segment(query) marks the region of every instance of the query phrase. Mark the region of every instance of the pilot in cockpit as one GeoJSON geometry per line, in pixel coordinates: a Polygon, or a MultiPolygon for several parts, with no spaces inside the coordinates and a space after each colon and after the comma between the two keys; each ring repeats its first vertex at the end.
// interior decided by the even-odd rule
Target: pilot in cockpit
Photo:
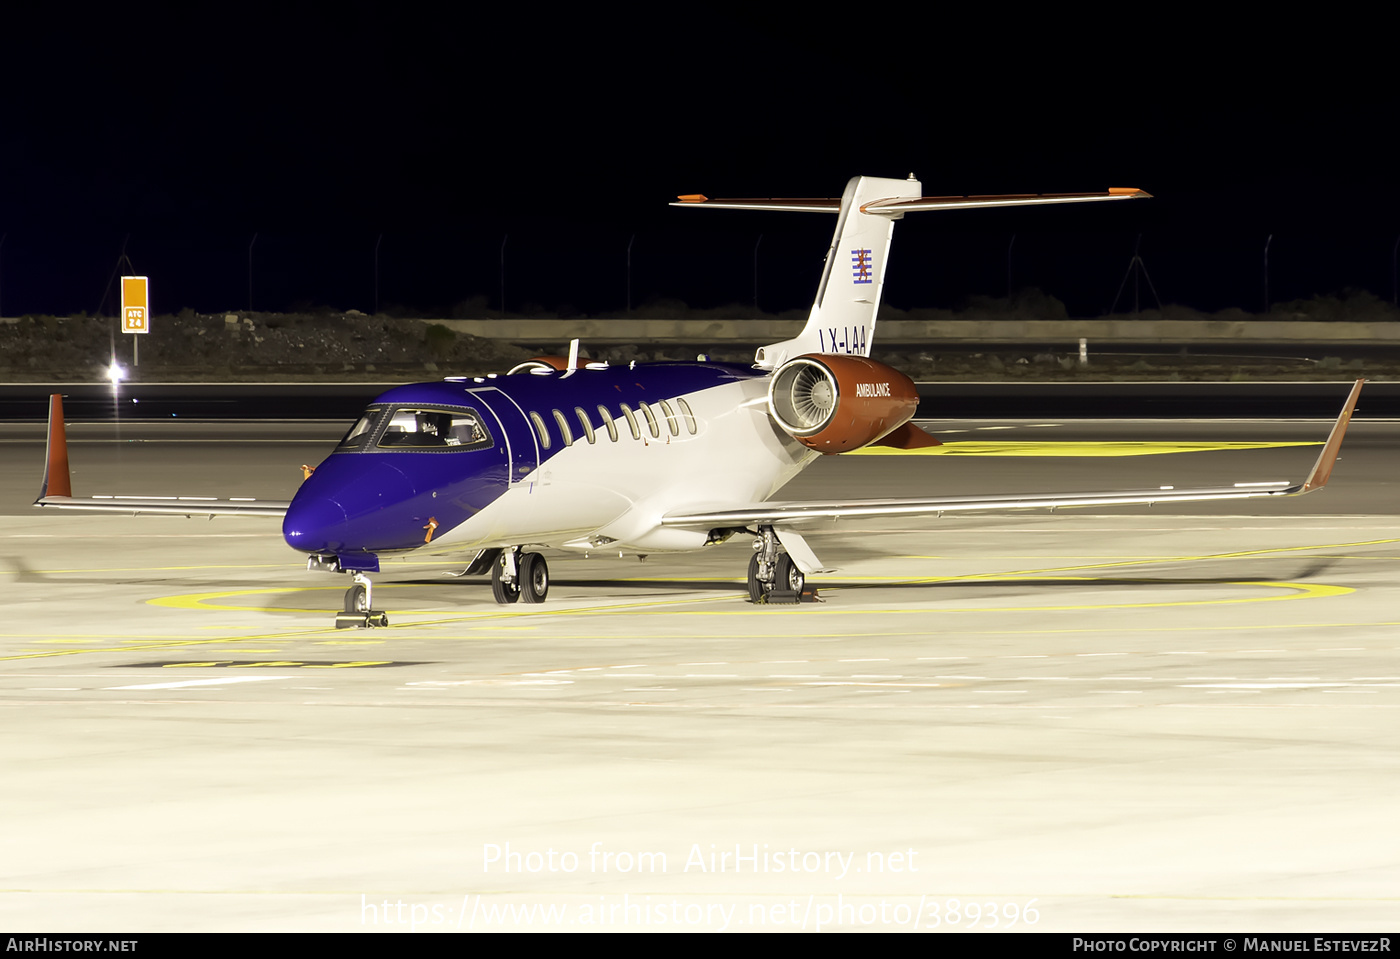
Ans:
{"type": "Polygon", "coordinates": [[[447,435],[451,418],[449,414],[432,412],[420,412],[416,413],[417,436],[414,445],[422,447],[437,447],[449,445],[447,435]]]}

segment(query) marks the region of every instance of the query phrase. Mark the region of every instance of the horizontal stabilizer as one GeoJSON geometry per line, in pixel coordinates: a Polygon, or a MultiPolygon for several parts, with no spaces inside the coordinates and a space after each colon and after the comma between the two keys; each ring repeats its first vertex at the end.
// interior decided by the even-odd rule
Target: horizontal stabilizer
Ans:
{"type": "Polygon", "coordinates": [[[784,212],[814,212],[835,213],[840,211],[841,198],[760,198],[738,199],[711,199],[699,194],[678,197],[678,201],[669,204],[673,206],[694,206],[701,205],[712,208],[754,210],[784,212]]]}
{"type": "MultiPolygon", "coordinates": [[[[915,198],[893,197],[868,201],[859,207],[860,212],[868,214],[901,215],[908,212],[1016,206],[1048,205],[1142,198],[1151,198],[1150,194],[1135,188],[1111,188],[1106,192],[1046,194],[921,197],[915,198]]],[[[815,212],[836,213],[840,211],[841,198],[723,198],[711,199],[700,194],[680,196],[671,206],[702,206],[712,208],[786,212],[815,212]]]]}
{"type": "Polygon", "coordinates": [[[924,197],[920,181],[911,173],[906,180],[861,176],[850,179],[842,198],[711,198],[699,193],[679,196],[672,206],[787,212],[820,212],[837,214],[836,227],[814,303],[805,326],[795,337],[758,348],[754,365],[773,370],[792,358],[807,353],[837,352],[868,357],[878,315],[894,222],[909,212],[1018,206],[1034,206],[1144,198],[1151,195],[1135,188],[1113,188],[1101,193],[1028,194],[924,197]]]}
{"type": "Polygon", "coordinates": [[[1143,198],[1150,198],[1151,194],[1132,188],[1112,188],[1105,193],[1083,193],[931,197],[908,199],[894,198],[869,202],[861,207],[862,212],[874,214],[893,214],[924,211],[997,207],[1047,205],[1143,198]]]}

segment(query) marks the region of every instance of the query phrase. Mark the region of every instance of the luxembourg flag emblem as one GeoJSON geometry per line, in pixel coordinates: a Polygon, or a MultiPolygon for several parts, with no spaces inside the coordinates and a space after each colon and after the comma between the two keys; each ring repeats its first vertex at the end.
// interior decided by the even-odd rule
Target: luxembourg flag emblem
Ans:
{"type": "Polygon", "coordinates": [[[853,277],[853,284],[869,284],[873,282],[873,263],[870,249],[851,250],[853,277]]]}

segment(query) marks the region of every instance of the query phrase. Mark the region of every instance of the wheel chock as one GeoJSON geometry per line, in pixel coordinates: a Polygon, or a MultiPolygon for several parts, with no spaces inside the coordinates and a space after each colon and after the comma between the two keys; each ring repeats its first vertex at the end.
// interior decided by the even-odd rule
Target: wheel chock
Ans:
{"type": "Polygon", "coordinates": [[[817,587],[808,587],[799,592],[792,590],[771,590],[767,592],[757,601],[761,604],[784,605],[818,602],[826,602],[819,597],[817,587]]]}
{"type": "Polygon", "coordinates": [[[337,613],[335,619],[335,629],[384,627],[388,626],[387,614],[381,611],[372,611],[342,612],[337,613]]]}

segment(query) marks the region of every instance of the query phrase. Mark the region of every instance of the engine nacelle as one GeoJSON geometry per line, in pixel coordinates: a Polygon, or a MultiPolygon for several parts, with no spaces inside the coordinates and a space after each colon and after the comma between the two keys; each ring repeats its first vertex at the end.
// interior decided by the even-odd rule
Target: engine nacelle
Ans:
{"type": "Polygon", "coordinates": [[[872,444],[909,421],[916,411],[919,397],[913,380],[896,370],[865,357],[829,354],[806,354],[787,361],[773,374],[769,389],[769,413],[781,428],[807,447],[825,453],[840,453],[872,444]]]}

